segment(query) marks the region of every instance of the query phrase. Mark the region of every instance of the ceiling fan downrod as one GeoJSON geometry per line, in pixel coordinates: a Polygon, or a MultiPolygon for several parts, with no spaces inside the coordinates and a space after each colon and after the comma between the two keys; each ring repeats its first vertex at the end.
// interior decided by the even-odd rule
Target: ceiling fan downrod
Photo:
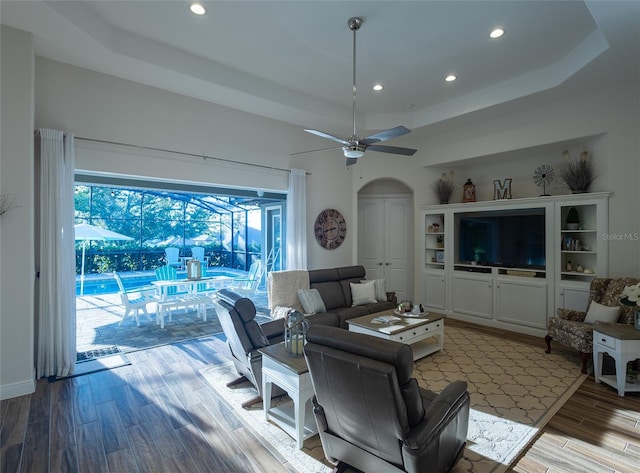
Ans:
{"type": "Polygon", "coordinates": [[[353,130],[352,135],[349,139],[349,141],[356,140],[357,142],[358,138],[356,135],[356,33],[360,28],[363,22],[363,20],[359,17],[353,17],[348,19],[348,25],[349,29],[353,32],[353,68],[352,97],[352,110],[353,130]]]}

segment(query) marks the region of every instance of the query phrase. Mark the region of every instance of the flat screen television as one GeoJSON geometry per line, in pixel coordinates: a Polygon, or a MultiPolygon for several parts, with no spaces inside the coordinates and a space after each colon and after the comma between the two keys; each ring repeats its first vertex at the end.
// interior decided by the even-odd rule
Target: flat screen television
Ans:
{"type": "Polygon", "coordinates": [[[458,262],[463,263],[469,263],[487,266],[494,266],[514,268],[545,269],[545,213],[543,208],[512,211],[480,212],[461,214],[457,215],[458,241],[458,262]]]}

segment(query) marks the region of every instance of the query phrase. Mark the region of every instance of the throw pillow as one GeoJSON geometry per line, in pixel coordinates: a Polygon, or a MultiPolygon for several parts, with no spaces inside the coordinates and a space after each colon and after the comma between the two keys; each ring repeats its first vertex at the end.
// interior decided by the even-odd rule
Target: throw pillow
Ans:
{"type": "Polygon", "coordinates": [[[387,299],[385,283],[386,280],[384,279],[362,280],[361,283],[373,281],[375,288],[375,297],[377,302],[386,301],[387,299]]]}
{"type": "Polygon", "coordinates": [[[321,313],[326,312],[326,308],[318,290],[316,289],[298,289],[298,297],[303,308],[305,314],[321,313]]]}
{"type": "Polygon", "coordinates": [[[617,322],[619,316],[620,308],[619,306],[613,307],[603,305],[593,301],[590,304],[586,317],[584,321],[586,323],[593,324],[597,321],[604,322],[613,323],[617,322]]]}
{"type": "Polygon", "coordinates": [[[375,285],[374,281],[370,281],[365,283],[350,283],[351,290],[352,294],[352,305],[353,307],[370,303],[376,303],[377,301],[375,297],[375,285]]]}

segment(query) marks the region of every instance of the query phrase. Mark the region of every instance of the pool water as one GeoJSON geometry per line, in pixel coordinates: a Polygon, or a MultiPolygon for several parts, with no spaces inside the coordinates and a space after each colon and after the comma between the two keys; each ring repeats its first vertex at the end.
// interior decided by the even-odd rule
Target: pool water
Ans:
{"type": "MultiPolygon", "coordinates": [[[[103,274],[85,276],[83,295],[93,295],[115,293],[120,292],[116,281],[113,277],[111,273],[105,273],[103,274]]],[[[126,290],[130,290],[144,286],[148,286],[157,279],[154,272],[146,274],[137,274],[133,276],[128,276],[127,273],[119,273],[121,277],[126,290]]],[[[215,276],[223,276],[235,278],[246,276],[247,272],[225,268],[209,268],[206,273],[206,277],[215,276]]],[[[76,277],[76,295],[80,295],[80,289],[81,285],[79,276],[76,277]]],[[[187,277],[179,272],[178,277],[187,277]]]]}

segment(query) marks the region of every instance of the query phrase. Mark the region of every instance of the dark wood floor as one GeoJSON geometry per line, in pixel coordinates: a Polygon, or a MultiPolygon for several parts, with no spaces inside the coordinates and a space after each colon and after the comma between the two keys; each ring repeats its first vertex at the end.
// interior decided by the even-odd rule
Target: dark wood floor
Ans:
{"type": "MultiPolygon", "coordinates": [[[[51,383],[40,379],[35,394],[1,401],[0,472],[181,472],[277,472],[294,471],[292,467],[273,455],[225,407],[216,394],[204,381],[198,371],[205,366],[223,361],[227,352],[225,345],[214,336],[130,353],[131,366],[124,367],[51,383]]],[[[620,398],[612,388],[595,384],[592,376],[562,408],[513,467],[517,472],[640,472],[640,397],[637,393],[620,398]]],[[[504,336],[545,347],[542,339],[499,331],[504,336]]]]}

